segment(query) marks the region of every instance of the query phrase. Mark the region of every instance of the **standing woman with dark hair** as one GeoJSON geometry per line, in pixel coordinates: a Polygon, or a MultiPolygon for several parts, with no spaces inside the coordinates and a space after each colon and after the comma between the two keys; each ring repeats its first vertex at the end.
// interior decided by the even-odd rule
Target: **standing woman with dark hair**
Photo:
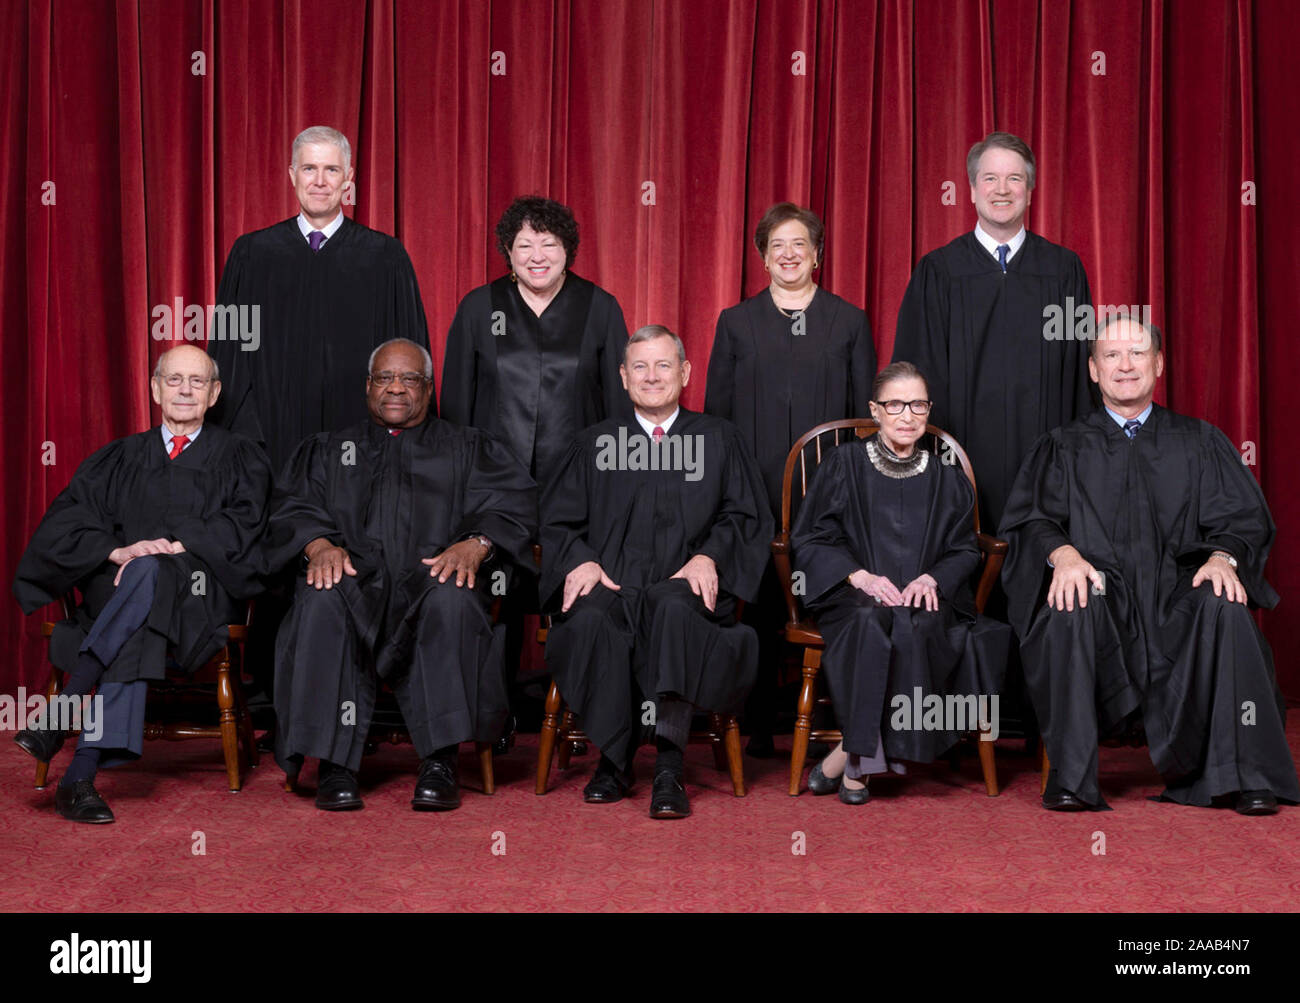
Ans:
{"type": "Polygon", "coordinates": [[[497,246],[509,266],[507,275],[471,291],[460,303],[448,334],[442,379],[440,416],[447,420],[490,430],[504,439],[541,487],[579,431],[608,417],[628,401],[617,372],[628,335],[621,308],[613,295],[570,271],[579,246],[578,227],[571,209],[545,197],[519,197],[506,209],[496,227],[497,246]]]}
{"type": "MultiPolygon", "coordinates": [[[[816,214],[786,201],[769,208],[756,227],[754,242],[771,280],[767,289],[720,313],[709,361],[704,411],[733,421],[758,461],[776,521],[780,519],[782,475],[788,451],[800,435],[824,421],[867,416],[872,380],[876,370],[876,354],[865,312],[816,284],[813,277],[824,258],[825,227],[816,214]]],[[[758,599],[745,613],[759,631],[762,654],[759,673],[747,710],[751,754],[771,755],[777,676],[782,650],[779,629],[785,620],[784,598],[770,562],[758,599]]]]}

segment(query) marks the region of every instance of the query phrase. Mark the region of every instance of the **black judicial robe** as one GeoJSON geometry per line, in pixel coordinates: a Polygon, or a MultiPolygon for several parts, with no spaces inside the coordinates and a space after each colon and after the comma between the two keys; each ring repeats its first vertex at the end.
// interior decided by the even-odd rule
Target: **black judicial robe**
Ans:
{"type": "Polygon", "coordinates": [[[881,727],[894,717],[892,698],[900,693],[913,703],[917,687],[925,697],[955,694],[989,698],[1000,691],[1010,640],[1009,627],[975,613],[970,580],[980,560],[973,528],[973,491],[960,467],[947,465],[931,454],[923,472],[896,479],[878,471],[868,456],[866,443],[879,437],[839,445],[826,454],[817,468],[791,537],[795,568],[805,574],[806,602],[827,642],[822,664],[848,753],[873,757],[880,736],[889,760],[933,761],[961,737],[953,731],[916,729],[910,725],[902,728],[881,727]],[[921,574],[929,573],[938,582],[939,610],[884,606],[846,582],[847,577],[860,568],[886,577],[901,590],[921,574]]]}
{"type": "Polygon", "coordinates": [[[1103,408],[1043,436],[1033,447],[1014,486],[999,532],[1011,544],[1002,574],[1011,621],[1020,638],[1026,679],[1061,786],[1094,805],[1104,805],[1096,785],[1097,720],[1105,731],[1140,706],[1152,760],[1167,781],[1166,798],[1205,806],[1213,796],[1264,787],[1289,800],[1300,800],[1300,788],[1285,738],[1285,706],[1276,684],[1269,647],[1246,607],[1214,596],[1210,583],[1191,589],[1191,578],[1216,548],[1232,552],[1252,606],[1272,608],[1279,599],[1263,575],[1275,529],[1262,493],[1225,434],[1207,423],[1157,406],[1132,441],[1103,408]],[[1105,596],[1090,595],[1085,617],[1049,610],[1044,601],[1052,574],[1047,555],[1068,542],[1105,576],[1105,596]],[[1070,680],[1089,680],[1096,673],[1095,689],[1075,695],[1070,680]],[[1255,703],[1256,724],[1241,724],[1245,700],[1255,703]],[[1062,741],[1068,735],[1083,736],[1086,742],[1062,741]]]}
{"type": "Polygon", "coordinates": [[[313,252],[300,232],[296,216],[270,227],[240,236],[231,249],[218,288],[217,305],[260,305],[259,345],[248,352],[238,340],[217,340],[217,331],[210,332],[209,352],[218,363],[224,391],[210,418],[264,445],[277,472],[306,435],[340,428],[367,418],[363,387],[369,355],[376,346],[394,337],[405,337],[429,349],[427,326],[418,284],[407,253],[397,239],[347,219],[318,252],[313,252]]]}
{"type": "Polygon", "coordinates": [[[164,677],[168,645],[177,664],[187,672],[200,668],[227,640],[227,624],[245,619],[238,601],[260,593],[258,546],[265,524],[273,473],[260,447],[209,422],[176,460],[169,459],[159,427],[116,440],[89,456],[47,510],[19,563],[13,590],[24,612],[31,613],[77,586],[84,599],[74,624],[60,624],[51,642],[51,659],[61,670],[72,671],[87,630],[113,593],[118,566],[107,559],[111,550],[146,539],[180,540],[186,551],[161,557],[154,604],[144,627],[126,643],[101,680],[106,684],[164,677]]]}
{"type": "Polygon", "coordinates": [[[791,446],[801,434],[826,421],[869,416],[870,390],[878,362],[865,312],[824,289],[819,287],[804,313],[805,334],[793,334],[793,321],[777,308],[768,288],[719,314],[709,361],[704,411],[733,422],[758,461],[774,517],[779,520],[784,465],[791,446]]]}
{"type": "MultiPolygon", "coordinates": [[[[303,441],[275,485],[266,552],[272,571],[302,560],[303,548],[320,536],[347,550],[358,575],[344,577],[332,590],[342,596],[366,661],[386,680],[402,674],[422,654],[449,667],[441,678],[444,699],[460,699],[462,685],[468,690],[479,739],[493,739],[508,710],[499,667],[485,672],[474,662],[477,642],[468,638],[465,650],[415,651],[422,603],[433,589],[457,590],[453,578],[441,584],[420,561],[473,534],[484,534],[495,544],[494,558],[480,567],[473,593],[479,598],[483,623],[492,594],[493,572],[513,566],[532,568],[531,542],[537,534],[536,487],[506,446],[490,434],[433,418],[395,435],[371,420],[333,433],[318,433],[303,441]],[[497,689],[477,691],[481,680],[497,689]]],[[[299,594],[280,630],[277,646],[276,696],[283,750],[298,754],[296,729],[339,719],[335,689],[307,685],[317,667],[339,658],[335,637],[302,635],[303,591],[315,592],[300,581],[299,594]],[[282,700],[294,700],[294,715],[286,722],[282,700]]],[[[437,738],[439,746],[471,737],[437,738]]],[[[483,658],[500,658],[499,647],[483,658]]]]}
{"type": "MultiPolygon", "coordinates": [[[[1031,232],[1004,272],[970,231],[921,258],[909,283],[899,310],[893,360],[913,362],[926,376],[935,405],[929,421],[953,434],[969,454],[977,479],[981,517],[985,526],[997,525],[1021,461],[1038,436],[1091,410],[1086,341],[1045,340],[1043,308],[1054,303],[1065,309],[1070,297],[1076,307],[1092,303],[1084,266],[1076,254],[1031,232]]],[[[1073,318],[1067,315],[1066,327],[1073,331],[1073,318]]]]}
{"type": "Polygon", "coordinates": [[[612,415],[630,417],[631,409],[618,372],[628,335],[621,308],[612,294],[569,271],[559,292],[539,317],[527,306],[510,274],[473,290],[461,301],[449,331],[443,370],[441,415],[449,421],[490,430],[504,440],[539,483],[544,485],[579,431],[612,415]]]}
{"type": "MultiPolygon", "coordinates": [[[[734,624],[735,599],[753,599],[767,559],[773,529],[760,475],[736,428],[727,421],[681,408],[667,436],[697,437],[700,478],[688,481],[681,470],[608,469],[606,448],[612,443],[628,442],[627,467],[634,466],[632,447],[649,449],[650,441],[636,421],[609,419],[583,431],[567,452],[542,501],[542,569],[539,591],[544,610],[558,613],[547,642],[546,660],[568,702],[581,718],[588,734],[606,754],[619,763],[630,740],[630,706],[608,696],[618,687],[602,685],[601,679],[583,678],[582,654],[591,639],[577,636],[576,614],[603,594],[632,634],[633,669],[640,692],[651,698],[668,692],[713,712],[736,711],[753,681],[755,649],[750,628],[734,624]],[[685,628],[689,636],[671,639],[671,649],[681,655],[654,666],[646,657],[651,644],[648,595],[699,553],[715,561],[719,582],[719,597],[712,617],[699,602],[699,615],[685,628]],[[600,586],[579,600],[567,616],[559,613],[567,573],[587,561],[596,561],[621,589],[617,593],[600,586]]],[[[600,665],[594,671],[620,671],[618,666],[600,665]]]]}

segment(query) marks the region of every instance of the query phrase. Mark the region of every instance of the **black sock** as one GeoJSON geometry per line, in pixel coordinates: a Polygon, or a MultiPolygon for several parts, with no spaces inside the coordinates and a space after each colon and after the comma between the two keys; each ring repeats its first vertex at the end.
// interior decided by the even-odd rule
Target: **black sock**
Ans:
{"type": "Polygon", "coordinates": [[[435,750],[429,758],[434,760],[438,760],[452,765],[456,764],[458,759],[459,747],[456,743],[435,750]]]}
{"type": "Polygon", "coordinates": [[[91,652],[83,652],[79,656],[76,664],[61,692],[70,696],[82,696],[90,693],[97,685],[106,668],[91,652]]]}
{"type": "Polygon", "coordinates": [[[93,780],[97,773],[101,752],[100,748],[89,746],[82,746],[77,748],[65,774],[60,780],[59,787],[70,787],[77,782],[83,780],[93,780]]]}
{"type": "Polygon", "coordinates": [[[684,769],[683,750],[665,738],[660,737],[656,739],[657,753],[655,771],[667,769],[680,777],[684,769]]]}
{"type": "Polygon", "coordinates": [[[616,763],[602,752],[596,773],[604,775],[616,776],[623,771],[616,763]]]}

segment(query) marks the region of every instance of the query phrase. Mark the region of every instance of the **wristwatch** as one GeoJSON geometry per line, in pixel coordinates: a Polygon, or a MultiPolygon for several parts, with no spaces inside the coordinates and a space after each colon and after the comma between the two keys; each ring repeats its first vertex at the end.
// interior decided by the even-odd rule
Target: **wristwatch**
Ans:
{"type": "Polygon", "coordinates": [[[478,534],[471,538],[488,550],[484,560],[490,559],[495,549],[491,541],[485,536],[478,534]]]}
{"type": "Polygon", "coordinates": [[[1222,550],[1215,550],[1210,556],[1211,558],[1218,557],[1224,559],[1235,571],[1238,567],[1238,562],[1232,554],[1222,550]]]}

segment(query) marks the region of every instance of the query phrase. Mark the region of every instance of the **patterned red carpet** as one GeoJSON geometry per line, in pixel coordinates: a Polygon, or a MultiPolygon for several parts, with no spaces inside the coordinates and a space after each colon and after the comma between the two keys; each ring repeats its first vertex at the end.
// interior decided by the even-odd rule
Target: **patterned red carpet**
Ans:
{"type": "MultiPolygon", "coordinates": [[[[366,760],[361,779],[367,807],[361,812],[330,816],[313,808],[314,772],[304,772],[302,794],[284,793],[281,773],[267,756],[239,795],[228,794],[216,742],[148,743],[142,762],[100,774],[99,788],[119,817],[115,825],[91,827],[64,822],[53,811],[53,789],[32,789],[32,761],[4,735],[0,757],[0,911],[546,911],[550,910],[899,911],[1279,911],[1300,909],[1300,807],[1264,819],[1149,802],[1160,786],[1143,750],[1103,749],[1103,788],[1114,812],[1057,816],[1039,808],[1034,765],[1017,743],[999,743],[1000,798],[985,797],[973,756],[955,773],[945,765],[917,768],[911,777],[873,781],[874,801],[859,809],[806,793],[794,800],[785,793],[788,760],[746,761],[750,795],[738,801],[705,747],[691,747],[687,777],[695,815],[682,821],[653,821],[646,816],[652,751],[643,749],[638,786],[630,799],[613,806],[585,806],[579,794],[595,763],[594,753],[577,759],[544,798],[533,795],[535,740],[530,736],[497,765],[498,792],[490,798],[479,793],[475,757],[462,755],[463,807],[451,814],[416,814],[408,806],[416,762],[411,748],[387,748],[366,760]]],[[[1293,754],[1300,749],[1300,716],[1293,713],[1289,734],[1293,754]]],[[[59,776],[71,752],[64,749],[50,773],[59,776]]]]}

